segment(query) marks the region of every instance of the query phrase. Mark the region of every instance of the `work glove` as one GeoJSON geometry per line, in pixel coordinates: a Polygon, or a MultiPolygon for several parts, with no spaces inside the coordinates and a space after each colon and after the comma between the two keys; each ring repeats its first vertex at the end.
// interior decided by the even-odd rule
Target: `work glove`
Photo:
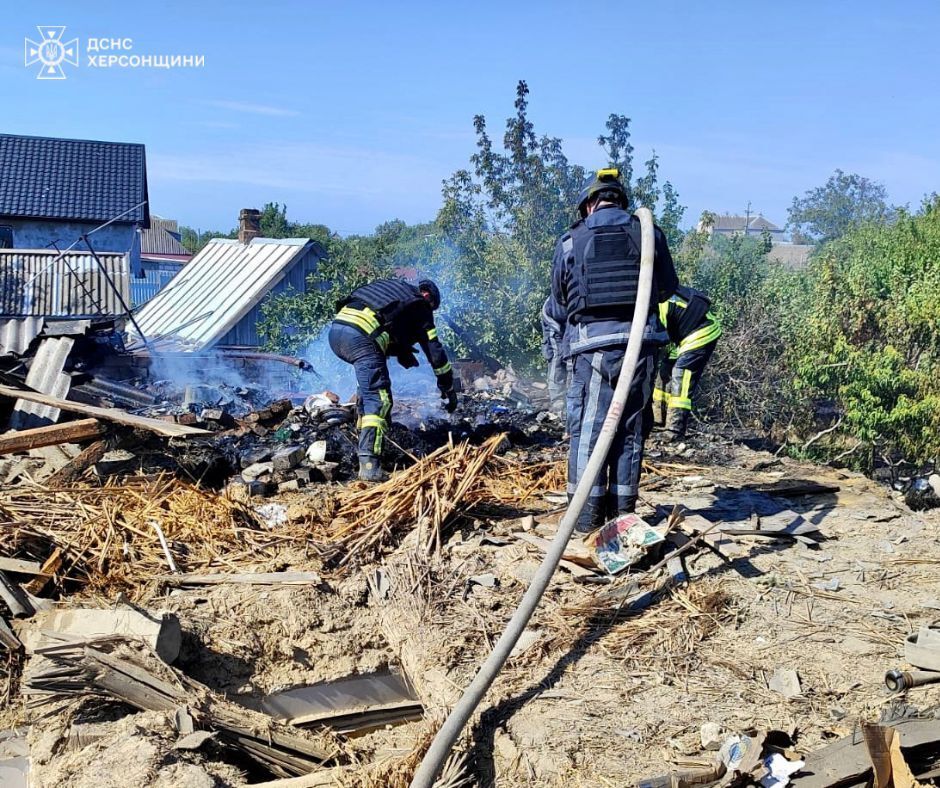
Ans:
{"type": "Polygon", "coordinates": [[[456,410],[458,402],[456,392],[453,388],[441,392],[441,396],[444,401],[444,408],[448,413],[452,413],[456,410]]]}
{"type": "Polygon", "coordinates": [[[412,348],[404,348],[397,353],[396,357],[399,363],[403,368],[407,369],[420,366],[418,360],[412,348]]]}

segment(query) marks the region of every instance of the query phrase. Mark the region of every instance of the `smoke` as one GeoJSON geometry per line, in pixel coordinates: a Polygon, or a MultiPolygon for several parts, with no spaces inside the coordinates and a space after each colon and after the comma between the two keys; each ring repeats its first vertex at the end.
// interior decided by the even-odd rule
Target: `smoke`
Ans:
{"type": "MultiPolygon", "coordinates": [[[[342,401],[347,401],[356,393],[357,385],[353,366],[339,358],[332,351],[328,343],[329,325],[299,355],[311,364],[320,377],[316,379],[318,386],[330,390],[339,395],[342,401]]],[[[438,396],[435,376],[428,361],[419,349],[416,354],[420,365],[416,368],[403,369],[393,357],[387,360],[394,398],[425,398],[431,396],[438,396]]]]}

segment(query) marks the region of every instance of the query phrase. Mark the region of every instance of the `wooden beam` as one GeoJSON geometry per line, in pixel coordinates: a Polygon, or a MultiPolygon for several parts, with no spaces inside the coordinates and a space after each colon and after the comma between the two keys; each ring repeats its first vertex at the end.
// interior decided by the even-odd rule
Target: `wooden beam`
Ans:
{"type": "Polygon", "coordinates": [[[78,455],[50,476],[43,484],[50,486],[70,483],[81,477],[87,468],[100,461],[108,449],[108,442],[104,440],[98,440],[87,447],[78,455]]]}
{"type": "Polygon", "coordinates": [[[118,423],[147,430],[170,437],[178,437],[194,435],[208,435],[209,431],[198,428],[166,422],[158,419],[134,415],[116,408],[106,408],[88,405],[28,390],[24,390],[6,385],[0,385],[0,396],[34,402],[63,410],[97,418],[101,420],[118,423]]]}
{"type": "Polygon", "coordinates": [[[162,575],[158,579],[166,584],[176,586],[201,585],[244,584],[275,585],[275,584],[296,585],[317,584],[321,582],[320,576],[316,572],[294,571],[279,572],[234,574],[219,573],[215,574],[184,574],[162,575]]]}
{"type": "Polygon", "coordinates": [[[32,449],[72,442],[77,442],[100,436],[107,431],[107,427],[95,418],[88,418],[75,421],[12,432],[0,434],[0,454],[7,454],[27,451],[32,449]]]}

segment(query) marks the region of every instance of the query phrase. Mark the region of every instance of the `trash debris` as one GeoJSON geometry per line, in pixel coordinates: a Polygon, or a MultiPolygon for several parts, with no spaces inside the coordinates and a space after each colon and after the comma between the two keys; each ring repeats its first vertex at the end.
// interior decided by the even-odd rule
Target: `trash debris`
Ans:
{"type": "Polygon", "coordinates": [[[635,515],[627,514],[619,517],[604,526],[593,535],[583,540],[593,547],[595,560],[608,574],[618,574],[628,567],[636,564],[646,555],[650,547],[663,542],[665,538],[665,529],[652,527],[635,515]]]}
{"type": "Polygon", "coordinates": [[[797,671],[783,667],[777,669],[768,682],[768,688],[788,698],[795,698],[802,695],[802,690],[797,671]]]}

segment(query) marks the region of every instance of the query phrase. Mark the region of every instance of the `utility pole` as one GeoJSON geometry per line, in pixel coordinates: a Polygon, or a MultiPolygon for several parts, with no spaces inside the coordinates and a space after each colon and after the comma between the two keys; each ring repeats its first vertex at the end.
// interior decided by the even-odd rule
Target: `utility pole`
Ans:
{"type": "Polygon", "coordinates": [[[752,202],[748,201],[746,211],[744,234],[746,238],[749,230],[749,219],[751,212],[751,203],[752,202]]]}

